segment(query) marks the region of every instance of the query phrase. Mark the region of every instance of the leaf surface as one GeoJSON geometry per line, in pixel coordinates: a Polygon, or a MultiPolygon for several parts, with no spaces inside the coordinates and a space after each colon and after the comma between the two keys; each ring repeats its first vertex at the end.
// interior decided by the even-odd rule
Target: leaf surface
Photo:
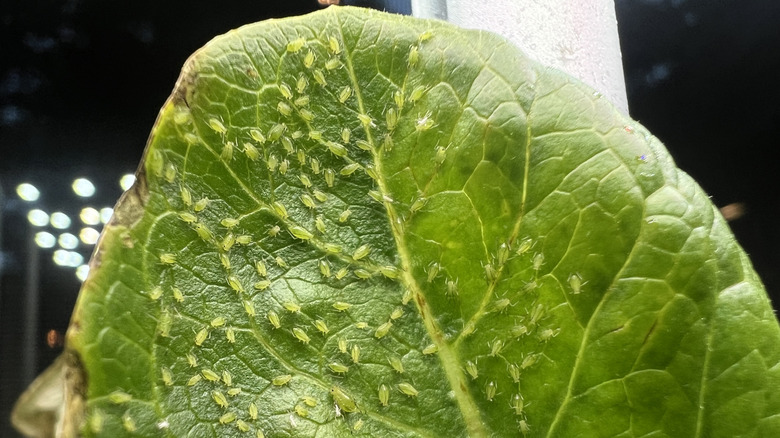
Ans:
{"type": "Polygon", "coordinates": [[[136,185],[124,196],[102,238],[73,317],[68,343],[85,379],[83,433],[88,436],[370,436],[771,436],[780,433],[780,330],[759,279],[707,195],[674,164],[658,140],[578,81],[536,64],[500,37],[444,24],[352,8],[331,8],[308,16],[256,23],[217,38],[191,57],[152,132],[136,185]]]}

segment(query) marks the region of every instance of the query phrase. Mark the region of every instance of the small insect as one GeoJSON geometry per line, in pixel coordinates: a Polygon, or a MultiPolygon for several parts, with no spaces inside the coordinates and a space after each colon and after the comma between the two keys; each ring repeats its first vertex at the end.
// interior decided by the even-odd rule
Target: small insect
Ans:
{"type": "Polygon", "coordinates": [[[255,146],[250,143],[246,142],[244,144],[244,152],[249,159],[253,161],[255,161],[260,158],[259,157],[259,152],[255,146]]]}
{"type": "MultiPolygon", "coordinates": [[[[268,235],[272,237],[276,237],[281,230],[281,228],[277,225],[275,225],[271,227],[268,232],[268,235]]],[[[277,263],[278,265],[278,261],[277,259],[277,263]]]]}
{"type": "Polygon", "coordinates": [[[323,334],[325,334],[329,333],[329,327],[328,329],[326,322],[323,320],[319,319],[314,321],[314,324],[315,328],[323,334]]]}
{"type": "Polygon", "coordinates": [[[509,364],[508,369],[509,374],[512,379],[514,383],[519,383],[520,379],[521,369],[516,364],[512,363],[513,364],[509,364]]]}
{"type": "Polygon", "coordinates": [[[325,66],[326,70],[333,70],[339,68],[341,64],[339,59],[334,57],[329,59],[325,62],[325,66]]]}
{"type": "Polygon", "coordinates": [[[346,157],[348,152],[345,146],[339,143],[332,141],[327,141],[326,144],[330,152],[337,156],[342,157],[346,157]]]}
{"type": "Polygon", "coordinates": [[[406,382],[403,382],[398,384],[398,389],[404,394],[411,397],[415,397],[419,394],[418,393],[417,389],[415,388],[410,384],[406,382]]]}
{"type": "Polygon", "coordinates": [[[358,260],[362,259],[368,255],[371,251],[371,249],[369,245],[368,244],[364,244],[359,247],[353,252],[352,257],[354,260],[358,260]]]}
{"type": "Polygon", "coordinates": [[[465,369],[474,381],[478,376],[478,370],[477,366],[474,362],[470,361],[467,361],[465,369]]]}
{"type": "Polygon", "coordinates": [[[210,201],[208,198],[202,198],[195,203],[194,210],[196,212],[200,212],[204,210],[208,205],[210,201]]]}
{"type": "Polygon", "coordinates": [[[490,357],[494,357],[500,353],[504,347],[504,341],[500,339],[496,339],[490,344],[491,348],[490,357]]]}
{"type": "Polygon", "coordinates": [[[288,213],[285,206],[280,202],[278,201],[274,201],[271,205],[274,211],[279,217],[283,219],[287,219],[288,217],[288,213]]]}
{"type": "Polygon", "coordinates": [[[361,149],[366,151],[370,151],[373,149],[370,143],[364,140],[356,140],[356,145],[361,149]]]}
{"type": "MultiPolygon", "coordinates": [[[[307,122],[308,122],[312,121],[315,117],[313,112],[305,108],[301,108],[300,110],[299,108],[299,114],[302,119],[307,122]]],[[[308,98],[306,98],[307,100],[307,104],[308,102],[308,98]]]]}
{"type": "Polygon", "coordinates": [[[339,215],[338,220],[340,223],[344,223],[348,220],[352,213],[352,211],[348,209],[346,210],[345,210],[339,215]]]}
{"type": "Polygon", "coordinates": [[[518,422],[518,426],[521,433],[525,436],[530,432],[530,428],[526,420],[521,420],[518,422]]]}
{"type": "Polygon", "coordinates": [[[497,272],[493,265],[490,263],[486,263],[484,266],[485,273],[487,282],[491,283],[495,281],[497,277],[497,272]]]}
{"type": "Polygon", "coordinates": [[[509,254],[509,247],[506,243],[502,243],[499,247],[497,253],[497,264],[500,266],[504,264],[508,260],[509,254]]]}
{"type": "Polygon", "coordinates": [[[327,365],[334,373],[340,374],[344,374],[348,372],[349,368],[349,367],[344,365],[337,362],[333,362],[327,365]]]}
{"type": "Polygon", "coordinates": [[[313,76],[315,80],[319,85],[323,87],[327,86],[327,82],[324,76],[324,73],[319,69],[315,69],[313,72],[313,76]]]}
{"type": "Polygon", "coordinates": [[[283,302],[283,307],[288,311],[292,313],[295,313],[300,312],[301,308],[297,303],[291,302],[283,302]]]}
{"type": "MultiPolygon", "coordinates": [[[[321,172],[320,161],[315,158],[310,158],[310,166],[314,174],[317,175],[321,172]]],[[[324,195],[324,193],[319,191],[320,190],[316,190],[314,191],[315,197],[316,197],[322,202],[327,199],[327,195],[324,199],[319,199],[319,198],[316,193],[320,193],[324,195]]]]}
{"type": "MultiPolygon", "coordinates": [[[[295,150],[292,142],[290,138],[286,136],[281,136],[280,141],[287,154],[291,154],[295,152],[295,150]]],[[[282,171],[280,168],[280,172],[284,174],[287,171],[282,171]]],[[[286,166],[289,166],[289,162],[288,165],[286,166]]]]}
{"type": "Polygon", "coordinates": [[[209,127],[216,132],[222,134],[226,133],[227,130],[223,123],[219,120],[215,118],[209,118],[208,123],[209,127]]]}
{"type": "Polygon", "coordinates": [[[422,32],[418,38],[419,41],[422,42],[426,41],[432,37],[433,35],[432,31],[429,30],[425,30],[427,31],[422,32]]]}
{"type": "Polygon", "coordinates": [[[309,344],[310,340],[309,336],[305,333],[305,331],[300,328],[296,327],[292,328],[292,332],[296,339],[300,341],[305,344],[309,344]]]}
{"type": "Polygon", "coordinates": [[[227,278],[228,285],[236,292],[242,293],[245,291],[243,285],[242,285],[237,277],[233,275],[229,275],[227,278]]]}
{"type": "Polygon", "coordinates": [[[435,262],[433,262],[428,266],[427,273],[427,282],[432,282],[437,276],[439,272],[441,267],[439,263],[435,262]]]}
{"type": "MultiPolygon", "coordinates": [[[[318,263],[319,268],[322,276],[326,278],[328,278],[331,276],[331,272],[330,265],[327,260],[320,260],[318,263]]],[[[334,306],[335,308],[335,303],[334,306]]]]}
{"type": "Polygon", "coordinates": [[[425,347],[422,351],[423,356],[424,355],[429,355],[434,354],[438,352],[438,348],[439,347],[434,344],[429,344],[429,345],[425,347]]]}
{"type": "Polygon", "coordinates": [[[341,50],[339,42],[335,37],[331,36],[328,40],[329,44],[329,48],[332,53],[338,55],[341,51],[341,50]]]}
{"type": "Polygon", "coordinates": [[[215,317],[210,323],[211,326],[215,328],[225,325],[226,321],[227,320],[223,317],[215,317]]]}
{"type": "Polygon", "coordinates": [[[388,387],[384,384],[381,384],[378,389],[378,397],[381,405],[384,406],[388,406],[390,392],[388,387]]]}
{"type": "Polygon", "coordinates": [[[536,253],[533,259],[533,267],[534,271],[539,271],[539,270],[544,263],[544,257],[543,253],[536,253]]]}
{"type": "Polygon", "coordinates": [[[354,423],[353,428],[354,431],[358,431],[361,430],[364,424],[363,420],[361,419],[359,419],[354,423]]]}
{"type": "Polygon", "coordinates": [[[212,398],[217,404],[218,405],[223,408],[227,408],[229,405],[228,401],[224,394],[220,391],[214,389],[211,393],[212,398]]]}
{"type": "Polygon", "coordinates": [[[228,342],[232,344],[236,342],[235,331],[232,327],[229,327],[225,332],[226,338],[228,342]]]}
{"type": "MultiPolygon", "coordinates": [[[[300,94],[302,94],[306,89],[308,85],[308,81],[302,73],[298,78],[296,82],[296,91],[300,94]]],[[[296,101],[296,105],[300,106],[304,106],[306,104],[302,105],[299,105],[296,101]]]]}
{"type": "Polygon", "coordinates": [[[161,287],[157,286],[152,289],[153,290],[149,293],[149,297],[153,300],[157,300],[161,297],[163,293],[163,289],[161,287]]]}
{"type": "Polygon", "coordinates": [[[530,332],[527,326],[521,324],[512,327],[511,332],[512,336],[518,338],[528,334],[530,332]]]}
{"type": "Polygon", "coordinates": [[[572,290],[571,294],[577,294],[581,293],[581,288],[583,284],[580,274],[575,272],[571,274],[568,278],[568,282],[572,290]]]}
{"type": "Polygon", "coordinates": [[[283,124],[274,124],[270,129],[268,135],[268,140],[272,141],[276,141],[280,139],[282,135],[286,130],[286,125],[282,123],[283,124]]]}
{"type": "Polygon", "coordinates": [[[277,329],[281,327],[280,319],[278,315],[275,311],[271,310],[267,313],[267,318],[274,328],[277,329]]]}
{"type": "Polygon", "coordinates": [[[188,363],[190,367],[196,367],[198,362],[197,363],[197,359],[195,355],[191,353],[187,353],[186,356],[188,363]]]}
{"type": "Polygon", "coordinates": [[[308,409],[307,409],[303,406],[299,404],[297,404],[294,408],[295,411],[297,415],[303,418],[304,418],[308,417],[309,413],[308,409]]]}
{"type": "Polygon", "coordinates": [[[302,37],[297,38],[297,39],[290,41],[287,45],[286,49],[288,52],[295,53],[301,50],[305,44],[305,39],[302,37]]]}
{"type": "Polygon", "coordinates": [[[209,332],[207,328],[202,328],[196,335],[195,339],[195,343],[197,346],[201,346],[208,337],[209,336],[209,332]]]}
{"type": "Polygon", "coordinates": [[[298,178],[304,186],[304,187],[309,188],[313,185],[309,177],[305,173],[301,173],[298,178]]]}
{"type": "Polygon", "coordinates": [[[183,187],[180,187],[180,196],[182,200],[182,201],[185,205],[190,206],[192,203],[192,199],[190,191],[185,187],[181,186],[183,187]]]}
{"type": "Polygon", "coordinates": [[[244,421],[240,419],[239,418],[236,422],[236,426],[239,431],[243,432],[247,432],[250,430],[250,426],[244,421]]]}
{"type": "Polygon", "coordinates": [[[560,328],[555,329],[551,329],[547,328],[549,329],[545,329],[540,332],[539,337],[540,342],[547,342],[551,339],[557,336],[560,332],[560,328]]]}
{"type": "Polygon", "coordinates": [[[333,385],[330,390],[330,391],[335,403],[337,404],[341,411],[346,412],[356,412],[358,409],[354,399],[345,392],[339,387],[335,385],[333,385]]]}
{"type": "Polygon", "coordinates": [[[188,380],[187,385],[188,386],[193,386],[195,385],[202,380],[202,376],[199,374],[195,374],[188,380]]]}
{"type": "Polygon", "coordinates": [[[222,373],[222,380],[224,384],[228,386],[232,386],[232,376],[229,371],[225,370],[222,373]]]}
{"type": "Polygon", "coordinates": [[[254,306],[252,302],[250,301],[245,301],[247,300],[243,301],[243,306],[247,315],[251,317],[255,317],[256,315],[256,311],[254,306]]]}
{"type": "Polygon", "coordinates": [[[232,248],[235,243],[235,235],[232,233],[228,233],[222,240],[220,244],[221,247],[223,251],[228,251],[232,248]]]}
{"type": "Polygon", "coordinates": [[[326,168],[324,172],[324,176],[326,183],[329,187],[333,187],[335,180],[335,171],[329,168],[326,168]]]}
{"type": "Polygon", "coordinates": [[[216,373],[213,371],[209,369],[202,369],[201,372],[202,376],[207,380],[213,382],[219,381],[220,380],[220,376],[216,373]]]}
{"type": "Polygon", "coordinates": [[[544,310],[544,306],[541,304],[539,304],[533,308],[530,314],[530,318],[529,323],[531,325],[536,325],[543,317],[545,311],[544,310]]]}
{"type": "Polygon", "coordinates": [[[307,69],[312,67],[315,60],[315,58],[314,54],[310,49],[305,56],[304,59],[304,65],[307,69]]]}
{"type": "Polygon", "coordinates": [[[220,157],[223,161],[229,162],[231,161],[233,157],[234,143],[230,141],[227,141],[223,146],[223,148],[221,152],[220,157]]]}
{"type": "Polygon", "coordinates": [[[396,356],[390,356],[392,357],[388,357],[388,361],[393,369],[400,374],[404,373],[404,369],[403,364],[400,358],[396,356]]]}
{"type": "Polygon", "coordinates": [[[404,105],[404,101],[405,101],[403,93],[401,90],[398,90],[393,93],[393,98],[397,108],[400,112],[403,109],[404,105]]]}
{"type": "Polygon", "coordinates": [[[349,128],[345,127],[343,127],[341,133],[341,137],[344,143],[348,143],[350,139],[351,136],[351,132],[349,128]]]}
{"type": "Polygon", "coordinates": [[[374,127],[376,126],[372,118],[366,114],[357,114],[358,119],[362,125],[366,128],[370,127],[374,127]]]}
{"type": "Polygon", "coordinates": [[[413,294],[412,290],[407,288],[408,289],[405,289],[403,294],[402,297],[402,304],[405,305],[409,303],[413,297],[414,293],[413,294]]]}
{"type": "Polygon", "coordinates": [[[267,276],[267,268],[264,262],[260,260],[259,260],[255,262],[255,265],[256,271],[260,276],[265,277],[267,276]]]}
{"type": "Polygon", "coordinates": [[[354,272],[355,276],[356,276],[361,279],[367,279],[371,277],[372,275],[373,274],[369,271],[365,269],[359,268],[360,269],[355,269],[354,272]]]}
{"type": "Polygon", "coordinates": [[[347,351],[347,342],[345,338],[344,337],[340,337],[338,340],[338,347],[340,352],[342,353],[346,353],[347,351]]]}
{"type": "Polygon", "coordinates": [[[508,307],[511,305],[511,301],[507,298],[503,298],[493,302],[488,309],[489,312],[493,312],[500,313],[504,311],[508,307]]]}
{"type": "Polygon", "coordinates": [[[410,207],[410,212],[414,213],[420,210],[425,206],[427,202],[427,198],[423,197],[419,197],[414,201],[410,207]]]}
{"type": "Polygon", "coordinates": [[[167,309],[164,309],[160,316],[158,329],[161,336],[164,337],[169,337],[170,333],[170,330],[172,322],[171,316],[167,309]]]}
{"type": "Polygon", "coordinates": [[[161,367],[161,376],[163,383],[167,386],[172,386],[173,384],[173,377],[172,373],[170,369],[166,367],[161,367]]]}
{"type": "Polygon", "coordinates": [[[412,45],[410,49],[408,56],[408,63],[409,67],[414,67],[417,63],[419,59],[419,52],[417,46],[412,45]]]}
{"type": "Polygon", "coordinates": [[[289,267],[285,260],[280,256],[277,256],[275,259],[276,264],[280,267],[283,268],[287,268],[289,267]]]}
{"type": "Polygon", "coordinates": [[[402,307],[396,307],[393,311],[390,316],[390,320],[396,320],[402,317],[404,313],[404,311],[402,307]]]}
{"type": "Polygon", "coordinates": [[[326,231],[326,226],[322,216],[317,216],[315,219],[315,227],[320,233],[324,234],[326,231]]]}
{"type": "Polygon", "coordinates": [[[445,281],[446,289],[447,287],[445,294],[450,297],[455,297],[459,295],[458,283],[457,280],[448,279],[445,281]]]}
{"type": "Polygon", "coordinates": [[[220,416],[219,421],[222,424],[228,424],[236,420],[236,415],[234,412],[230,411],[220,416]]]}
{"type": "Polygon", "coordinates": [[[515,414],[519,416],[524,414],[524,406],[525,406],[523,398],[520,394],[517,393],[513,395],[511,400],[510,405],[515,412],[515,414]]]}
{"type": "Polygon", "coordinates": [[[327,253],[336,254],[341,253],[342,249],[340,245],[335,244],[331,243],[324,243],[323,246],[327,253]]]}
{"type": "Polygon", "coordinates": [[[248,408],[248,410],[249,416],[251,420],[257,420],[259,415],[259,412],[257,406],[254,402],[251,402],[248,408]]]}
{"type": "Polygon", "coordinates": [[[348,176],[352,174],[361,167],[359,163],[351,163],[346,166],[340,170],[340,174],[344,176],[348,176]]]}
{"type": "Polygon", "coordinates": [[[281,375],[273,378],[271,383],[275,386],[283,386],[289,383],[292,378],[292,376],[288,374],[284,374],[286,375],[281,375]]]}
{"type": "Polygon", "coordinates": [[[261,429],[257,429],[256,432],[256,438],[265,438],[265,436],[262,430],[261,429]]]}
{"type": "Polygon", "coordinates": [[[536,353],[534,354],[530,354],[524,357],[524,358],[520,366],[523,370],[532,366],[537,362],[540,355],[540,353],[536,353]]]}
{"type": "Polygon", "coordinates": [[[361,351],[360,347],[356,344],[353,344],[351,351],[351,357],[352,360],[355,364],[359,363],[361,351]]]}
{"type": "MultiPolygon", "coordinates": [[[[309,104],[310,100],[309,96],[301,96],[297,98],[296,98],[294,102],[295,105],[300,108],[303,107],[307,106],[309,104]]],[[[300,94],[303,91],[299,91],[300,94]]],[[[312,117],[313,119],[313,115],[312,113],[312,117]]],[[[305,83],[308,84],[308,82],[305,83]]]]}
{"type": "Polygon", "coordinates": [[[441,146],[437,146],[435,149],[435,156],[434,158],[437,164],[441,165],[444,162],[446,158],[446,148],[445,148],[441,146]]]}
{"type": "Polygon", "coordinates": [[[352,90],[350,86],[345,86],[340,90],[339,94],[338,99],[342,104],[346,102],[352,94],[352,90]]]}
{"type": "Polygon", "coordinates": [[[497,388],[497,385],[495,381],[490,381],[486,384],[485,389],[485,391],[486,397],[488,401],[492,401],[495,396],[497,388]]]}
{"type": "Polygon", "coordinates": [[[313,234],[307,230],[300,226],[294,225],[289,228],[290,233],[296,238],[303,240],[309,240],[313,238],[313,234]]]}
{"type": "Polygon", "coordinates": [[[266,142],[266,138],[262,133],[262,132],[257,129],[251,129],[250,132],[250,137],[254,140],[260,144],[264,144],[266,142]]]}
{"type": "Polygon", "coordinates": [[[358,321],[360,322],[355,323],[355,327],[362,330],[367,328],[368,326],[368,324],[367,323],[363,321],[358,321]]]}
{"type": "Polygon", "coordinates": [[[161,255],[160,256],[159,258],[162,264],[175,264],[177,260],[177,258],[176,254],[170,253],[165,253],[161,255]]]}
{"type": "Polygon", "coordinates": [[[126,412],[122,417],[122,421],[123,427],[126,431],[131,432],[135,432],[136,430],[136,425],[134,421],[129,415],[130,414],[126,412]]]}
{"type": "Polygon", "coordinates": [[[317,399],[311,396],[305,395],[301,397],[301,398],[305,405],[309,406],[310,407],[316,407],[318,403],[317,399]]]}

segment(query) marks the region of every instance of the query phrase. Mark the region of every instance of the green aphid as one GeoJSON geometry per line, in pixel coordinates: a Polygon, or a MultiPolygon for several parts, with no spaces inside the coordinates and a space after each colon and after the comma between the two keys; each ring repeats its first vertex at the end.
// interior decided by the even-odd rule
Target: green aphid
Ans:
{"type": "Polygon", "coordinates": [[[389,389],[386,384],[381,384],[378,389],[378,397],[381,405],[386,407],[387,405],[388,407],[390,393],[389,389]]]}
{"type": "Polygon", "coordinates": [[[407,382],[403,382],[398,384],[398,389],[404,394],[410,397],[416,397],[418,394],[418,390],[413,386],[407,382]]]}
{"type": "Polygon", "coordinates": [[[327,260],[320,260],[318,263],[319,268],[321,273],[323,277],[328,278],[331,276],[331,272],[330,265],[327,260]]]}
{"type": "Polygon", "coordinates": [[[303,240],[309,240],[313,238],[313,234],[304,228],[298,225],[294,225],[289,228],[290,233],[296,238],[303,240]]]}
{"type": "Polygon", "coordinates": [[[362,259],[368,255],[371,251],[371,249],[369,245],[368,244],[364,244],[359,247],[353,252],[352,257],[354,260],[358,260],[362,259]]]}
{"type": "Polygon", "coordinates": [[[222,392],[217,390],[213,390],[211,393],[212,398],[217,404],[218,405],[223,408],[227,408],[229,405],[228,401],[226,397],[222,392]]]}
{"type": "Polygon", "coordinates": [[[283,302],[283,307],[288,311],[292,313],[295,313],[300,312],[301,308],[297,303],[291,302],[283,302]]]}
{"type": "Polygon", "coordinates": [[[371,277],[373,273],[365,269],[359,268],[354,270],[354,273],[358,278],[363,279],[367,279],[371,277]]]}
{"type": "Polygon", "coordinates": [[[256,129],[251,129],[250,131],[250,135],[252,139],[261,144],[263,144],[266,142],[266,138],[262,133],[262,132],[256,129]]]}
{"type": "Polygon", "coordinates": [[[430,344],[423,349],[422,352],[423,355],[430,355],[434,354],[438,352],[438,346],[434,344],[430,344]]]}
{"type": "Polygon", "coordinates": [[[348,209],[346,210],[345,210],[339,215],[338,219],[340,223],[345,223],[351,215],[352,213],[352,211],[348,209]]]}
{"type": "Polygon", "coordinates": [[[294,327],[292,331],[292,332],[296,339],[297,339],[302,342],[302,343],[307,344],[311,341],[309,337],[303,329],[296,327],[294,327]]]}
{"type": "Polygon", "coordinates": [[[265,279],[254,283],[253,288],[254,286],[254,289],[262,291],[267,289],[271,285],[271,281],[266,279],[265,279]]]}
{"type": "Polygon", "coordinates": [[[249,159],[253,161],[254,161],[258,160],[260,155],[258,150],[255,146],[248,142],[244,142],[244,152],[249,159]]]}
{"type": "Polygon", "coordinates": [[[349,413],[351,412],[355,412],[358,410],[357,405],[352,397],[350,396],[339,387],[335,385],[332,386],[330,391],[335,403],[337,404],[341,411],[349,413]]]}
{"type": "Polygon", "coordinates": [[[281,327],[280,319],[278,315],[275,311],[271,310],[267,313],[267,318],[274,328],[277,329],[281,327]]]}
{"type": "Polygon", "coordinates": [[[209,369],[202,369],[201,372],[202,376],[207,380],[211,382],[215,382],[220,380],[220,376],[215,372],[209,369]]]}
{"type": "Polygon", "coordinates": [[[221,225],[227,228],[232,228],[238,225],[240,221],[238,219],[232,218],[225,218],[220,221],[221,225]]]}
{"type": "Polygon", "coordinates": [[[344,374],[348,372],[349,371],[349,367],[337,362],[333,362],[327,365],[334,373],[340,374],[344,374]]]}
{"type": "Polygon", "coordinates": [[[287,384],[291,381],[292,377],[291,375],[288,374],[282,375],[273,378],[271,383],[275,386],[283,386],[287,384]]]}
{"type": "Polygon", "coordinates": [[[108,395],[108,400],[115,404],[123,404],[131,401],[133,397],[129,394],[125,392],[121,391],[114,391],[108,395]]]}
{"type": "Polygon", "coordinates": [[[380,325],[376,330],[374,334],[374,336],[378,339],[380,339],[387,335],[390,329],[392,328],[393,324],[390,320],[380,325]]]}
{"type": "Polygon", "coordinates": [[[318,331],[319,331],[323,334],[325,334],[329,333],[329,329],[325,321],[319,319],[314,321],[314,325],[318,331]]]}
{"type": "Polygon", "coordinates": [[[222,424],[228,424],[236,420],[236,414],[231,411],[224,414],[219,418],[219,422],[222,424]]]}
{"type": "Polygon", "coordinates": [[[332,307],[338,311],[345,311],[352,307],[352,304],[345,302],[338,301],[333,303],[332,307]]]}

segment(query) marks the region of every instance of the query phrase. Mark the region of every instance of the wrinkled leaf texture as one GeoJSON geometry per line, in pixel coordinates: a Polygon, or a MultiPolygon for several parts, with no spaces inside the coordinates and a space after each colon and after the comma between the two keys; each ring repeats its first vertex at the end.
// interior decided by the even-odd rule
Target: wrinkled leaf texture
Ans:
{"type": "Polygon", "coordinates": [[[255,23],[217,38],[191,57],[153,129],[136,184],[120,202],[102,238],[73,317],[67,347],[83,365],[85,405],[81,432],[88,436],[321,436],[553,436],[780,436],[778,323],[750,262],[701,188],[676,167],[659,141],[579,81],[531,61],[502,38],[441,23],[352,8],[331,8],[307,16],[255,23]]]}

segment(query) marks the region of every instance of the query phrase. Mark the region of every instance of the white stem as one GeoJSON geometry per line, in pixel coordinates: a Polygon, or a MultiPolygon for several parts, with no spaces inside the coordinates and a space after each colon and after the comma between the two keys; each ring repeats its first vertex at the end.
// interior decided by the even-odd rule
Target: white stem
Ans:
{"type": "Polygon", "coordinates": [[[412,12],[417,17],[444,19],[461,27],[487,30],[501,35],[513,42],[530,57],[542,63],[562,70],[594,88],[611,101],[622,111],[627,114],[628,110],[616,18],[613,0],[484,0],[480,2],[473,0],[412,0],[412,12]]]}

